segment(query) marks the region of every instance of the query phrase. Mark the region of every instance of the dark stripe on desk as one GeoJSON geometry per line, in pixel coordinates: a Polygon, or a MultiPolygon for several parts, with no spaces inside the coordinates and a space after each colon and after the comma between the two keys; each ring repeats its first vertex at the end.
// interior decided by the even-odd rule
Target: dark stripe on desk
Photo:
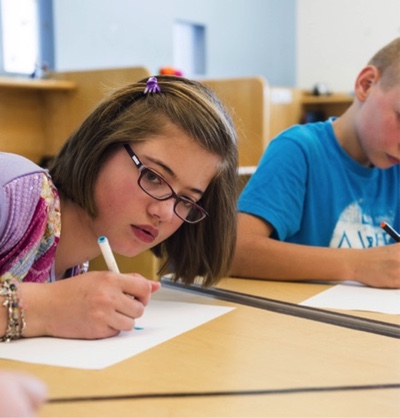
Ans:
{"type": "Polygon", "coordinates": [[[288,394],[326,392],[337,392],[360,391],[373,390],[396,389],[400,389],[400,384],[394,384],[366,385],[323,387],[308,387],[298,388],[276,389],[253,390],[235,391],[220,391],[198,392],[185,392],[163,393],[154,393],[132,394],[105,396],[79,397],[63,398],[53,398],[48,400],[48,403],[68,403],[77,402],[110,401],[115,401],[135,399],[177,398],[190,397],[209,397],[232,396],[247,396],[288,394]]]}
{"type": "Polygon", "coordinates": [[[201,293],[223,300],[266,310],[316,321],[338,326],[381,335],[394,338],[400,338],[400,326],[393,324],[344,314],[316,308],[309,307],[262,297],[245,294],[229,290],[214,288],[205,288],[198,285],[185,285],[173,282],[169,279],[164,277],[160,280],[164,286],[172,288],[177,288],[194,293],[201,293]]]}

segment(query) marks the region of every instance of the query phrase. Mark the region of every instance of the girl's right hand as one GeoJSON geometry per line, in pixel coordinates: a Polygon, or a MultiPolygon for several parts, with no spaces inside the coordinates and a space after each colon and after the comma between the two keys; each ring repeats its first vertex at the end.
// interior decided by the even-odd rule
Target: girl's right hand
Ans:
{"type": "Polygon", "coordinates": [[[111,337],[122,331],[129,331],[134,328],[135,320],[143,315],[145,306],[149,303],[151,294],[159,289],[161,283],[148,280],[138,274],[119,274],[106,271],[98,271],[87,273],[52,283],[41,284],[31,283],[22,283],[20,287],[23,303],[26,307],[25,312],[26,327],[23,335],[27,337],[38,336],[50,336],[68,338],[93,339],[111,337]]]}

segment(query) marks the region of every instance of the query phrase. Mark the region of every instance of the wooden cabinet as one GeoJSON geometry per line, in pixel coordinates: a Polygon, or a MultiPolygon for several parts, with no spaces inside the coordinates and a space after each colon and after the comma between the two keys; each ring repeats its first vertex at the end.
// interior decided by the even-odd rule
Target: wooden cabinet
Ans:
{"type": "Polygon", "coordinates": [[[316,96],[311,94],[311,92],[295,88],[275,87],[271,87],[270,93],[269,138],[270,140],[284,130],[295,124],[315,121],[318,120],[324,120],[332,116],[340,116],[349,107],[353,100],[353,95],[346,93],[334,93],[327,95],[316,96]]]}
{"type": "Polygon", "coordinates": [[[300,103],[301,109],[301,117],[300,122],[311,122],[315,120],[325,120],[332,116],[340,116],[349,106],[352,102],[353,98],[350,94],[342,93],[333,93],[328,95],[318,96],[313,95],[307,92],[303,92],[300,103]]]}
{"type": "MultiPolygon", "coordinates": [[[[76,83],[72,81],[52,80],[40,80],[0,78],[0,151],[18,153],[38,163],[44,154],[50,152],[54,147],[52,143],[53,132],[59,116],[59,109],[77,87],[76,83]]],[[[61,123],[58,128],[60,132],[65,131],[65,124],[61,123]]]]}
{"type": "Polygon", "coordinates": [[[144,67],[135,67],[131,68],[57,73],[51,74],[51,78],[42,80],[23,78],[0,78],[0,151],[18,153],[38,163],[43,156],[56,154],[64,142],[72,132],[84,119],[102,98],[111,90],[123,85],[149,76],[150,72],[144,67]]]}
{"type": "Polygon", "coordinates": [[[269,86],[267,81],[262,77],[245,77],[241,78],[232,78],[210,79],[203,80],[204,83],[214,90],[232,116],[237,131],[239,152],[239,167],[253,166],[257,165],[260,157],[268,144],[270,135],[269,134],[269,86]]]}

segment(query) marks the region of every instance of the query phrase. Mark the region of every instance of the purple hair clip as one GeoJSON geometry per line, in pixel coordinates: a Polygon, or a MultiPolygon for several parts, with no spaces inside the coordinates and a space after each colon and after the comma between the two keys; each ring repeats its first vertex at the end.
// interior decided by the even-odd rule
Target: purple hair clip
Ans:
{"type": "Polygon", "coordinates": [[[145,96],[148,93],[160,93],[161,91],[161,89],[159,85],[158,86],[158,81],[156,77],[151,77],[147,80],[146,85],[146,87],[144,91],[145,96]]]}

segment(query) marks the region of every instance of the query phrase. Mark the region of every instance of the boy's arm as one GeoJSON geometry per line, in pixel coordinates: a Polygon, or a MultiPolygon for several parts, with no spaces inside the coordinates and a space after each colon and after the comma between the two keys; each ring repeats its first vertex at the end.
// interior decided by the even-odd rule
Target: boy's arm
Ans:
{"type": "Polygon", "coordinates": [[[318,280],[335,281],[354,280],[375,287],[400,288],[400,244],[390,245],[368,249],[344,249],[317,247],[295,244],[283,242],[270,238],[273,228],[270,224],[256,217],[243,213],[238,213],[238,234],[236,252],[231,271],[231,276],[278,280],[318,280]]]}

